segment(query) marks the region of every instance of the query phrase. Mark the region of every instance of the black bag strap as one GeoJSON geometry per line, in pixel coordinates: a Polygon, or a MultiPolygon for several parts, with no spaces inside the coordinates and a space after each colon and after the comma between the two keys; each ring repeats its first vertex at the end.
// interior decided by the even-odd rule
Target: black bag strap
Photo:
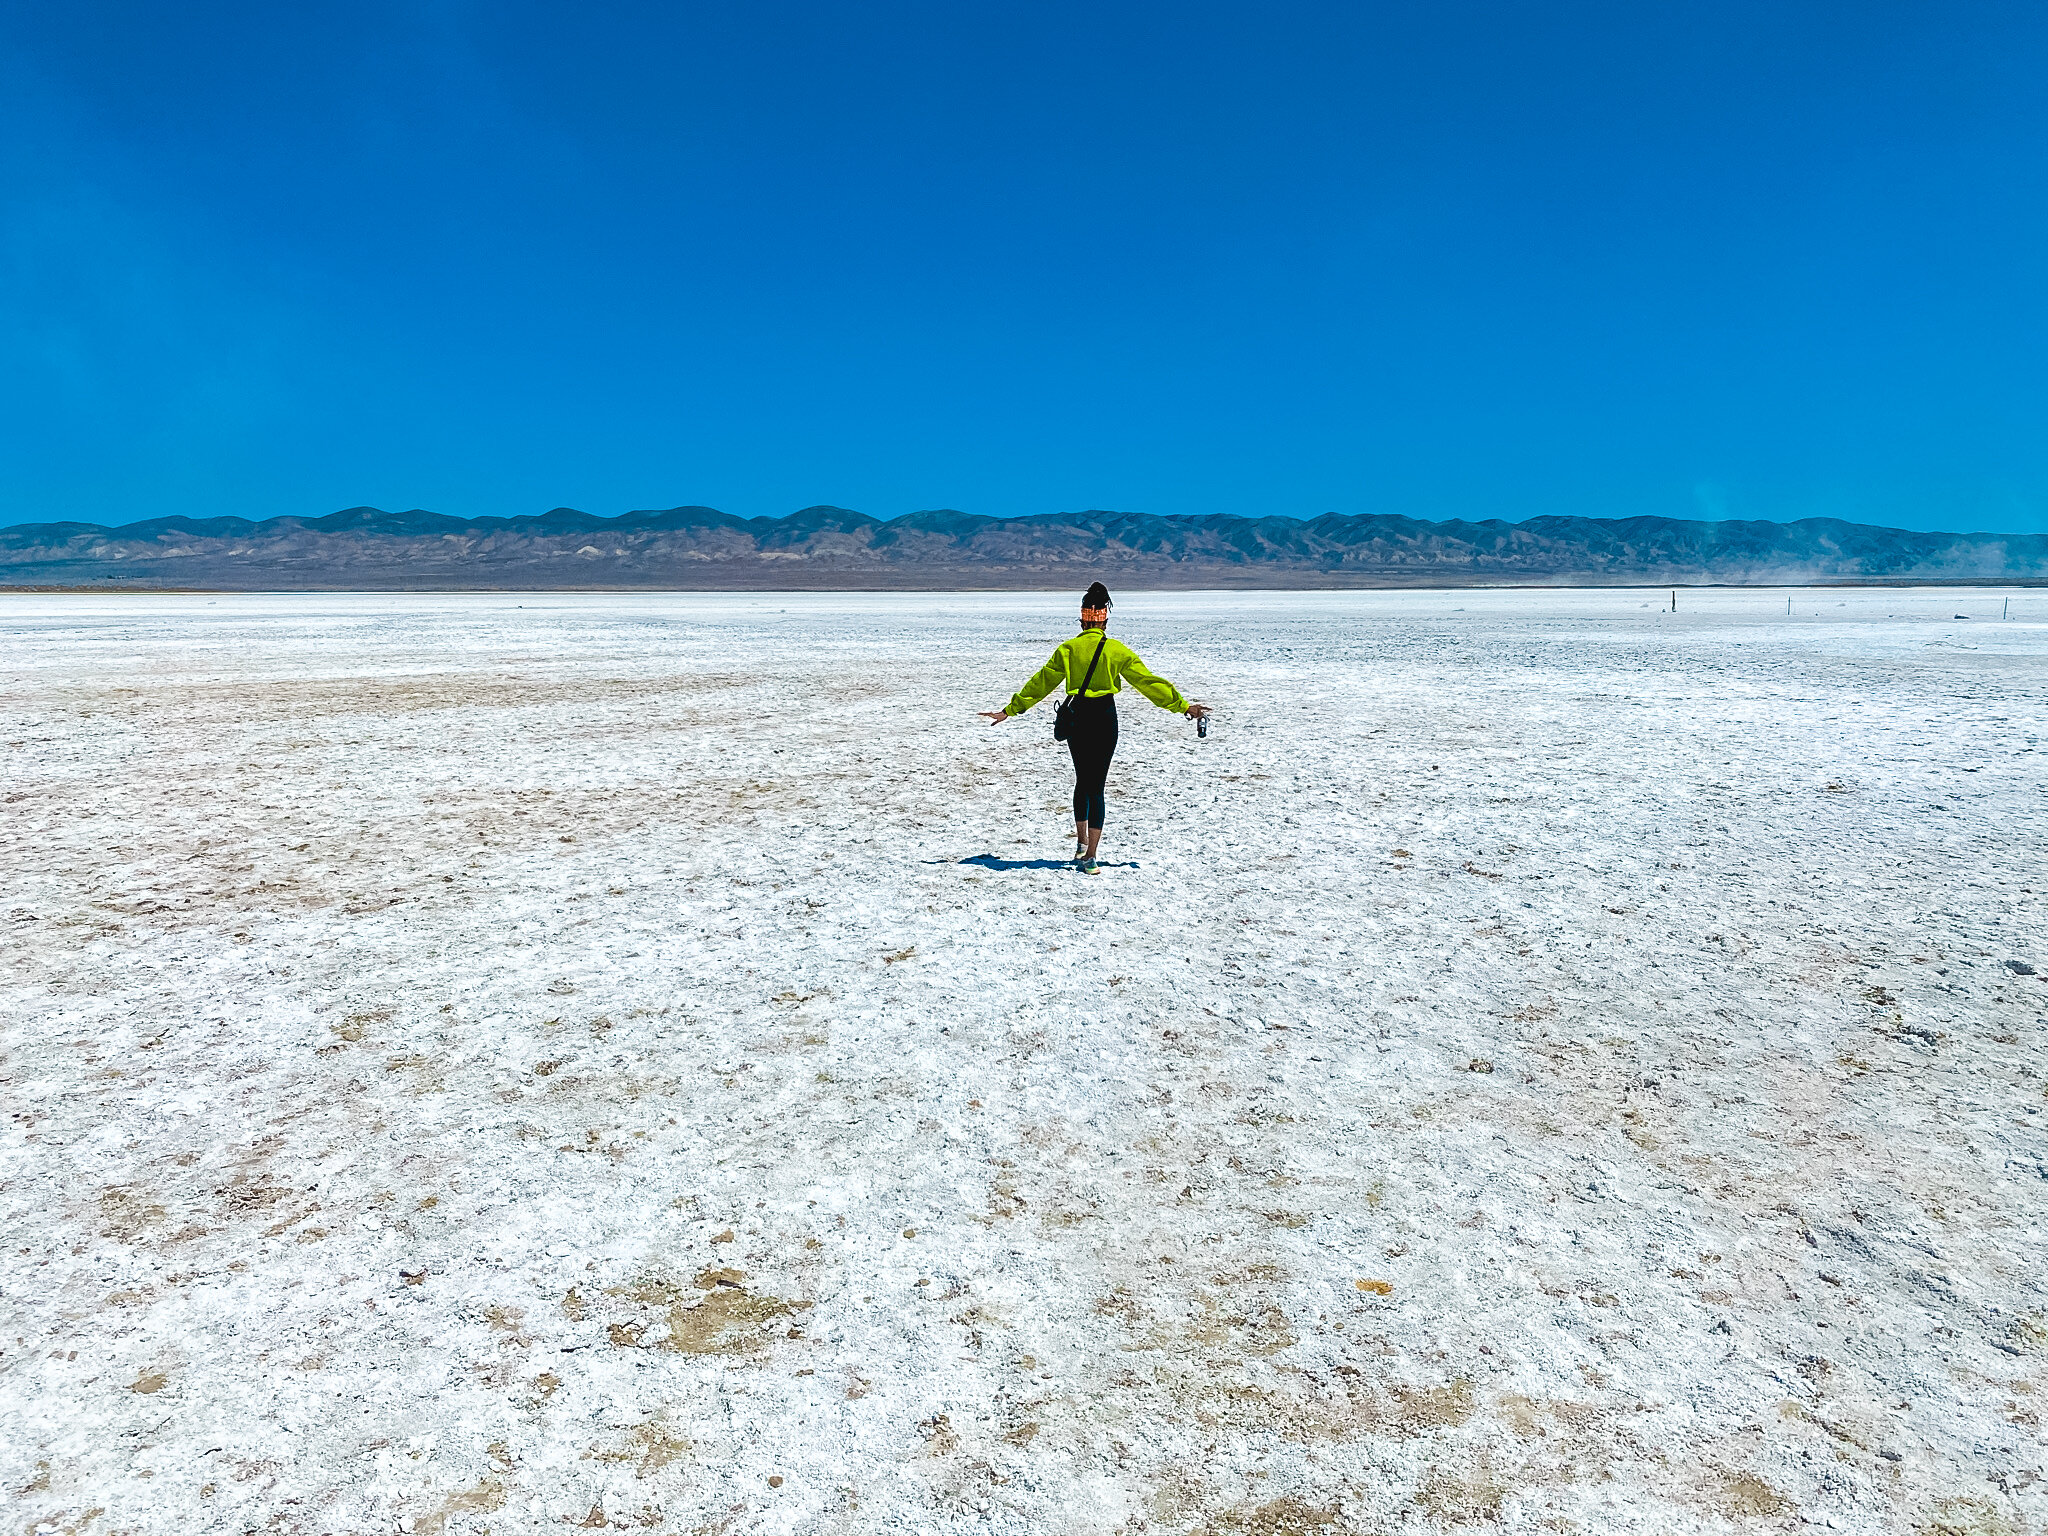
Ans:
{"type": "Polygon", "coordinates": [[[1092,679],[1093,673],[1106,645],[1107,637],[1105,629],[1096,652],[1092,658],[1079,691],[1074,697],[1085,698],[1087,688],[1092,679]]]}

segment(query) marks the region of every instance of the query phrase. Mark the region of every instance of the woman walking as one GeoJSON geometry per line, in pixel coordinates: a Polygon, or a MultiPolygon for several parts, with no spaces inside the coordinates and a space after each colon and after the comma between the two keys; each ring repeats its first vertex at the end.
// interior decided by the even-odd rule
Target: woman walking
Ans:
{"type": "Polygon", "coordinates": [[[1047,662],[1000,711],[982,712],[993,724],[1026,712],[1060,683],[1067,689],[1065,738],[1073,761],[1076,781],[1073,798],[1076,838],[1074,860],[1081,872],[1093,874],[1104,819],[1106,775],[1118,740],[1118,726],[1114,698],[1125,680],[1157,706],[1201,721],[1208,713],[1206,705],[1186,700],[1173,684],[1151,672],[1133,650],[1105,634],[1112,601],[1104,584],[1093,583],[1081,601],[1081,633],[1059,645],[1047,662]]]}

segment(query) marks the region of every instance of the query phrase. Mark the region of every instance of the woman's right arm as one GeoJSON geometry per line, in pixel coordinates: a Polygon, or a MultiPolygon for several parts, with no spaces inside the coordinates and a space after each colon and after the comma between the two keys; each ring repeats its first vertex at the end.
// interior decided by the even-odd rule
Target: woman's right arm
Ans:
{"type": "Polygon", "coordinates": [[[983,712],[993,723],[1025,712],[1045,697],[1066,678],[1065,647],[1064,642],[1052,655],[1044,666],[1027,681],[1000,712],[983,712]]]}

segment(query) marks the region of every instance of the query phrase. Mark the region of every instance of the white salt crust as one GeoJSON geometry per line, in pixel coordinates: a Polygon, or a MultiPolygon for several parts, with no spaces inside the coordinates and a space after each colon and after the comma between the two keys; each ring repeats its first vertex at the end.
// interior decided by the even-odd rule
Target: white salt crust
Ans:
{"type": "Polygon", "coordinates": [[[1704,592],[1540,592],[1124,595],[1115,631],[1219,717],[1211,738],[1126,694],[1101,875],[1066,870],[1068,774],[1045,709],[995,728],[981,723],[1067,631],[1075,596],[0,596],[0,855],[8,923],[0,985],[0,1505],[18,1532],[889,1531],[1316,1533],[1468,1526],[1595,1532],[2041,1530],[2048,1353],[2048,979],[2045,769],[2048,593],[1919,592],[1704,592]]]}

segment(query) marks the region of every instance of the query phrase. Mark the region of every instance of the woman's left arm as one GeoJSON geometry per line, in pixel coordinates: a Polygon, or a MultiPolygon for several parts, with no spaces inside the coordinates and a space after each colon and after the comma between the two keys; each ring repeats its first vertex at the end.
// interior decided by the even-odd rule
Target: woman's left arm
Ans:
{"type": "Polygon", "coordinates": [[[1151,671],[1134,651],[1125,648],[1127,658],[1121,668],[1123,679],[1154,704],[1175,713],[1184,713],[1198,719],[1208,712],[1205,705],[1187,700],[1171,682],[1151,671]]]}

